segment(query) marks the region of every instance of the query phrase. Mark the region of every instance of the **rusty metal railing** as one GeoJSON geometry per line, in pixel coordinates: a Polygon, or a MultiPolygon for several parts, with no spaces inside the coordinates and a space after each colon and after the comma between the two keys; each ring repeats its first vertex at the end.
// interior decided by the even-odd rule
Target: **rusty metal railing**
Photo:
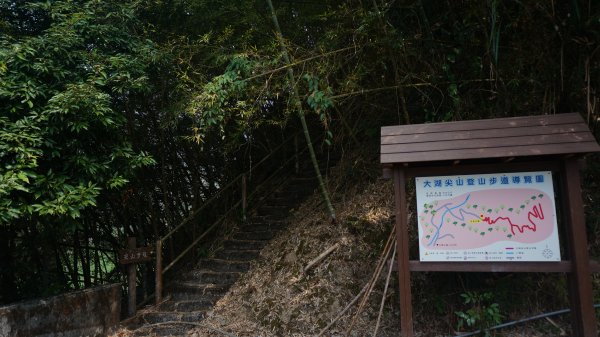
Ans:
{"type": "Polygon", "coordinates": [[[155,300],[157,304],[162,301],[163,283],[164,275],[178,263],[204,239],[229,217],[241,208],[242,218],[245,221],[249,201],[257,197],[252,206],[257,207],[264,202],[265,198],[258,197],[260,194],[265,195],[281,186],[285,181],[281,179],[277,181],[277,177],[282,177],[283,171],[293,162],[297,172],[300,154],[307,152],[307,146],[298,152],[297,139],[299,133],[284,141],[263,158],[249,170],[237,176],[224,186],[213,196],[204,202],[202,206],[195,210],[178,225],[156,241],[156,268],[155,291],[155,300]],[[196,229],[199,215],[206,209],[215,205],[217,201],[227,201],[228,193],[232,195],[236,194],[235,188],[240,187],[239,199],[229,205],[223,213],[198,235],[196,237],[196,229]],[[265,177],[254,182],[255,185],[248,194],[248,181],[250,181],[254,171],[260,171],[266,162],[284,149],[294,140],[294,154],[283,161],[280,166],[265,177]],[[176,256],[171,258],[167,265],[163,266],[165,262],[163,258],[164,244],[169,243],[173,252],[173,239],[176,234],[181,233],[185,236],[191,230],[193,241],[176,256]]]}

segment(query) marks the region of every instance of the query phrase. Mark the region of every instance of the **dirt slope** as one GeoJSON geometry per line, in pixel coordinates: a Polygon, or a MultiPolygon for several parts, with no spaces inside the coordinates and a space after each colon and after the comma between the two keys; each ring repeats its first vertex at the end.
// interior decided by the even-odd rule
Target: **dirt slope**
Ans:
{"type": "MultiPolygon", "coordinates": [[[[317,192],[292,214],[288,228],[275,237],[261,252],[259,258],[207,315],[197,328],[190,332],[189,336],[316,336],[360,291],[372,275],[386,240],[393,226],[393,193],[391,181],[378,180],[379,170],[377,163],[347,160],[333,171],[328,184],[333,191],[338,218],[335,224],[331,224],[317,192]],[[336,244],[336,249],[307,273],[302,270],[316,257],[336,244]]],[[[469,281],[469,277],[452,277],[420,273],[413,275],[413,298],[416,336],[446,336],[454,334],[457,323],[456,310],[465,310],[460,295],[469,288],[455,283],[469,281]],[[447,287],[445,278],[455,284],[447,287]]],[[[528,286],[540,288],[528,298],[519,298],[520,303],[529,303],[529,306],[513,305],[509,312],[506,306],[501,306],[504,321],[522,318],[548,310],[537,307],[555,286],[552,280],[539,282],[534,279],[516,279],[511,275],[504,274],[500,276],[485,276],[489,291],[497,291],[496,282],[501,285],[534,280],[528,286]]],[[[367,303],[366,309],[358,317],[349,336],[372,336],[384,290],[386,267],[367,303]]],[[[568,316],[549,319],[499,332],[497,336],[559,336],[568,334],[568,316]]],[[[392,274],[377,336],[399,336],[399,314],[396,276],[392,274]]],[[[354,317],[356,305],[323,335],[327,336],[343,336],[354,317]]],[[[127,332],[121,331],[114,336],[127,336],[127,332]]],[[[521,296],[512,292],[510,296],[521,296]]],[[[509,297],[507,301],[516,301],[509,297]]]]}
{"type": "MultiPolygon", "coordinates": [[[[330,223],[317,195],[306,202],[295,212],[288,229],[277,237],[262,251],[259,261],[231,290],[216,306],[203,323],[232,332],[238,336],[315,336],[361,290],[371,276],[380,251],[391,228],[392,196],[391,184],[378,182],[373,184],[359,184],[346,194],[346,199],[337,202],[338,220],[334,225],[330,223]],[[302,271],[310,261],[337,243],[337,248],[320,263],[306,273],[302,271]]],[[[353,335],[362,336],[371,328],[379,310],[375,302],[381,299],[382,291],[381,286],[373,292],[371,304],[359,318],[353,335]]],[[[398,323],[393,306],[387,303],[379,336],[394,336],[398,323]]],[[[326,335],[343,333],[351,320],[351,316],[346,315],[326,335]]],[[[205,329],[197,330],[199,336],[219,336],[205,329]]],[[[388,298],[394,294],[388,291],[388,298]]]]}

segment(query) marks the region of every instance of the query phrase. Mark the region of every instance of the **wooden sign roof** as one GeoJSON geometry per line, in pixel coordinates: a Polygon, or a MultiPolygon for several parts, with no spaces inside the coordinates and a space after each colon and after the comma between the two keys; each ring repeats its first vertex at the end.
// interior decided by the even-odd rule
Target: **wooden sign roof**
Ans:
{"type": "Polygon", "coordinates": [[[381,163],[387,164],[396,163],[408,163],[509,157],[556,155],[565,154],[580,154],[600,151],[600,147],[581,116],[576,113],[561,114],[451,122],[411,125],[387,126],[381,128],[381,163]]]}

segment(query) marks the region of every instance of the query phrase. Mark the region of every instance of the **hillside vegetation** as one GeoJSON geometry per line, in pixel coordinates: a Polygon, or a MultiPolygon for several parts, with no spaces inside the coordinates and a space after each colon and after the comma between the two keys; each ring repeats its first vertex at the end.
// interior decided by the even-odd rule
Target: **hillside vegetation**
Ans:
{"type": "MultiPolygon", "coordinates": [[[[391,223],[383,196],[386,183],[376,182],[380,126],[571,112],[580,113],[597,138],[600,112],[600,3],[596,1],[434,1],[430,0],[270,1],[216,0],[91,1],[1,0],[0,9],[0,304],[125,280],[115,252],[124,247],[127,237],[135,236],[139,245],[152,245],[217,195],[223,208],[240,200],[239,189],[226,195],[222,191],[245,171],[252,182],[275,171],[296,149],[304,149],[311,138],[316,151],[345,154],[336,183],[321,191],[322,198],[332,198],[332,208],[316,197],[310,210],[313,223],[303,222],[291,229],[288,260],[278,262],[296,301],[320,292],[330,313],[346,302],[325,294],[336,288],[322,277],[346,253],[349,260],[363,255],[375,259],[391,223]],[[298,267],[338,239],[340,246],[331,257],[305,276],[296,275],[298,267]],[[373,209],[345,209],[361,190],[372,191],[373,202],[361,199],[373,209]],[[300,245],[311,237],[312,226],[328,240],[300,245]],[[339,221],[329,227],[316,226],[337,214],[339,221]],[[255,169],[260,160],[280,147],[278,154],[255,169]]],[[[564,306],[564,280],[554,276],[539,278],[517,275],[464,275],[449,278],[417,276],[419,307],[418,318],[434,311],[441,319],[426,324],[457,327],[456,310],[466,310],[461,293],[486,306],[497,303],[504,317],[512,317],[512,307],[521,306],[523,311],[564,306]],[[526,297],[513,292],[515,288],[528,290],[526,297]],[[492,298],[484,287],[494,285],[492,298]],[[513,303],[515,296],[531,302],[513,303]]],[[[584,181],[589,249],[594,258],[600,255],[599,167],[597,157],[590,157],[584,181]]],[[[308,311],[293,306],[276,315],[251,313],[264,331],[316,331],[327,319],[306,316],[308,311]],[[285,324],[303,319],[311,328],[285,324]]],[[[352,278],[352,286],[338,286],[344,296],[351,296],[368,276],[367,267],[374,259],[361,265],[340,267],[340,278],[352,278]]],[[[151,295],[154,284],[154,266],[147,264],[139,267],[140,300],[151,295]]],[[[202,232],[226,211],[211,206],[195,224],[194,231],[202,232]]],[[[188,244],[185,232],[171,241],[165,255],[188,244]]],[[[190,258],[206,255],[211,242],[202,242],[190,258]]]]}
{"type": "MultiPolygon", "coordinates": [[[[394,200],[391,180],[381,180],[378,162],[354,155],[344,158],[328,178],[328,186],[333,193],[333,203],[338,212],[338,221],[334,224],[329,221],[320,196],[316,193],[291,213],[287,229],[273,238],[248,271],[212,309],[198,327],[188,332],[189,336],[223,336],[227,333],[236,336],[315,336],[325,330],[324,336],[343,336],[347,331],[352,336],[372,336],[379,319],[378,336],[397,336],[400,329],[397,273],[393,272],[385,285],[390,266],[386,263],[362,311],[357,315],[358,301],[352,302],[362,291],[374,274],[386,241],[393,227],[394,200]],[[308,271],[304,271],[311,261],[331,247],[338,247],[308,271]],[[383,308],[380,316],[381,303],[383,298],[383,308]],[[351,330],[347,328],[356,320],[351,330]],[[335,323],[323,330],[336,319],[335,323]]],[[[413,299],[416,336],[451,336],[529,317],[569,307],[565,275],[537,274],[448,273],[413,273],[413,299]],[[471,327],[456,313],[467,313],[470,309],[472,317],[479,317],[471,327]],[[484,313],[486,308],[496,307],[495,316],[484,313]],[[466,297],[473,298],[474,302],[465,303],[466,297]]],[[[522,337],[571,336],[570,318],[568,314],[535,320],[488,333],[489,335],[522,337]]],[[[123,327],[114,337],[128,337],[134,332],[123,327]]],[[[411,226],[411,247],[416,247],[417,238],[411,226]]],[[[596,277],[593,282],[597,294],[600,287],[600,280],[596,277]]]]}

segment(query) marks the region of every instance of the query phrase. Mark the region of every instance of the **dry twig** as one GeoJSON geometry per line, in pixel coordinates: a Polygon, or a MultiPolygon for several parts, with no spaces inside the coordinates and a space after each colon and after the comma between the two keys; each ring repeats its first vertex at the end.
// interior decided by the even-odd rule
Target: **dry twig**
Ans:
{"type": "Polygon", "coordinates": [[[382,297],[380,308],[376,324],[374,331],[373,336],[376,337],[379,327],[382,315],[388,288],[394,261],[395,259],[396,251],[396,247],[394,244],[394,249],[392,254],[392,258],[390,260],[388,272],[388,274],[386,278],[386,282],[384,287],[384,291],[382,297]]]}
{"type": "Polygon", "coordinates": [[[232,334],[220,329],[204,324],[192,322],[169,321],[166,322],[156,323],[148,325],[145,325],[140,328],[139,328],[135,330],[140,330],[147,329],[158,326],[169,325],[188,325],[205,328],[212,331],[217,332],[226,336],[231,337],[237,337],[236,335],[232,334]]]}
{"type": "Polygon", "coordinates": [[[339,243],[336,243],[318,256],[314,259],[310,261],[304,269],[304,273],[305,273],[319,263],[326,257],[339,247],[339,243]]]}
{"type": "Polygon", "coordinates": [[[391,247],[394,241],[395,227],[391,231],[381,256],[377,264],[375,272],[369,283],[370,283],[369,287],[362,299],[350,325],[348,327],[346,331],[345,336],[349,336],[360,314],[363,310],[370,295],[375,285],[378,278],[381,273],[389,255],[391,252],[391,247]]]}
{"type": "MultiPolygon", "coordinates": [[[[320,331],[317,337],[321,336],[327,331],[355,304],[368,289],[368,293],[363,296],[363,301],[361,301],[361,306],[364,305],[365,297],[368,298],[369,294],[372,290],[373,286],[375,282],[378,278],[382,270],[381,266],[386,263],[385,262],[389,254],[391,245],[394,241],[392,240],[394,236],[395,231],[393,228],[383,250],[377,265],[376,270],[373,275],[369,281],[355,297],[334,319],[324,328],[320,331]]],[[[361,310],[360,305],[357,314],[356,314],[352,323],[347,331],[346,336],[352,328],[355,322],[356,317],[357,317],[361,310]]]]}
{"type": "Polygon", "coordinates": [[[367,283],[362,289],[354,298],[351,302],[349,302],[345,308],[325,327],[321,330],[317,336],[317,337],[321,337],[327,331],[349,310],[356,302],[367,289],[369,287],[369,283],[367,283]]]}

